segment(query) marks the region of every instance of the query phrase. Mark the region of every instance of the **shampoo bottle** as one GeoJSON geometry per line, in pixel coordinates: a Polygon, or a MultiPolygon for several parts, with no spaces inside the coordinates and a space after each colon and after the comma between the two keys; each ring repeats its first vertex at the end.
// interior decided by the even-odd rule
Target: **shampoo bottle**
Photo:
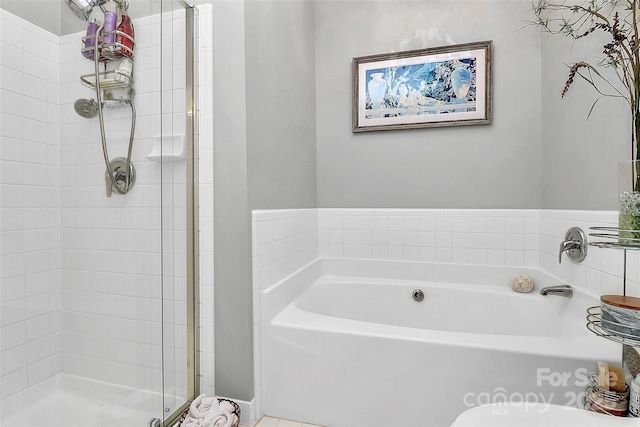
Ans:
{"type": "Polygon", "coordinates": [[[131,57],[133,56],[134,36],[134,28],[129,16],[125,13],[122,13],[121,18],[121,22],[117,29],[119,33],[116,33],[117,51],[117,56],[126,56],[131,57]]]}
{"type": "Polygon", "coordinates": [[[634,417],[640,417],[640,373],[631,381],[631,386],[629,402],[629,416],[634,417]]]}
{"type": "Polygon", "coordinates": [[[87,27],[86,36],[84,44],[83,54],[86,58],[93,59],[95,51],[97,31],[99,25],[96,19],[94,17],[87,27]]]}
{"type": "Polygon", "coordinates": [[[118,16],[114,5],[112,1],[108,1],[105,5],[103,34],[104,32],[103,40],[103,44],[113,44],[115,41],[115,32],[117,24],[118,16]]]}

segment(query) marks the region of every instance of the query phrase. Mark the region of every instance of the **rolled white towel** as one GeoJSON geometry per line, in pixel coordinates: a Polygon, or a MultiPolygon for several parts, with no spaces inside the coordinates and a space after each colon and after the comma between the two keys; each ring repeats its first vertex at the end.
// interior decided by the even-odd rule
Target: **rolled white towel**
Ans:
{"type": "Polygon", "coordinates": [[[221,402],[215,397],[208,397],[204,394],[199,395],[201,396],[196,397],[190,406],[187,416],[182,422],[181,427],[230,427],[238,421],[237,416],[234,412],[235,408],[230,402],[226,401],[221,402]]]}
{"type": "Polygon", "coordinates": [[[223,400],[223,401],[219,403],[219,411],[222,412],[226,413],[233,414],[235,410],[235,407],[228,401],[223,400]]]}
{"type": "Polygon", "coordinates": [[[208,397],[204,394],[197,396],[191,404],[189,410],[189,415],[193,418],[199,419],[200,418],[204,418],[207,413],[212,412],[219,412],[219,402],[217,398],[213,397],[208,397]]]}
{"type": "Polygon", "coordinates": [[[203,413],[214,411],[219,411],[220,404],[217,398],[215,397],[204,397],[198,407],[198,408],[202,414],[203,413]]]}
{"type": "Polygon", "coordinates": [[[202,399],[207,395],[203,394],[202,394],[198,396],[191,402],[188,413],[188,417],[195,418],[202,418],[203,416],[198,408],[198,407],[202,401],[202,399]]]}
{"type": "Polygon", "coordinates": [[[202,423],[203,419],[195,419],[189,416],[187,416],[182,422],[179,427],[202,427],[202,423]]]}
{"type": "Polygon", "coordinates": [[[203,421],[203,427],[231,427],[235,423],[237,419],[236,415],[232,413],[222,412],[218,412],[216,413],[210,413],[206,415],[203,421]]]}

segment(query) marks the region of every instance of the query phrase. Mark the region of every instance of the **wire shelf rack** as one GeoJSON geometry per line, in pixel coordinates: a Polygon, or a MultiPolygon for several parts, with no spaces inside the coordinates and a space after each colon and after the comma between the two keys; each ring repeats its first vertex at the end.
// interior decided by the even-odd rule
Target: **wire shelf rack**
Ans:
{"type": "Polygon", "coordinates": [[[130,35],[119,30],[105,32],[100,32],[99,35],[93,34],[82,37],[82,46],[81,53],[86,59],[94,60],[97,43],[97,50],[99,54],[99,61],[104,62],[121,58],[126,57],[133,59],[134,55],[133,47],[135,44],[135,39],[130,35]],[[102,39],[113,35],[112,40],[122,40],[127,41],[127,44],[121,42],[115,41],[111,43],[103,43],[102,39]],[[98,43],[95,42],[97,38],[98,43]]]}
{"type": "Polygon", "coordinates": [[[629,386],[625,384],[624,392],[620,392],[611,390],[604,390],[599,386],[598,373],[592,372],[588,376],[589,387],[586,388],[584,399],[584,406],[587,410],[613,416],[626,416],[629,402],[629,386]]]}
{"type": "Polygon", "coordinates": [[[105,70],[96,74],[95,72],[80,76],[81,83],[85,86],[95,90],[100,86],[100,90],[127,89],[132,87],[134,83],[132,74],[133,68],[133,48],[135,41],[133,37],[119,30],[104,32],[100,30],[95,34],[86,36],[82,38],[82,55],[94,62],[97,53],[99,62],[104,63],[105,70]],[[121,66],[115,69],[108,69],[106,63],[119,60],[127,67],[121,66]],[[103,43],[103,40],[114,40],[110,43],[103,43]]]}
{"type": "MultiPolygon", "coordinates": [[[[124,89],[131,88],[134,82],[132,74],[119,69],[112,70],[108,70],[98,73],[99,83],[101,90],[124,89]]],[[[91,73],[80,76],[82,84],[94,90],[97,89],[95,73],[91,73]]]]}
{"type": "Polygon", "coordinates": [[[590,236],[606,240],[589,242],[589,245],[604,248],[608,248],[630,250],[640,250],[640,238],[630,236],[640,235],[639,230],[627,230],[621,229],[618,227],[603,226],[599,227],[590,227],[590,230],[596,231],[593,233],[589,233],[590,236]],[[629,233],[628,236],[623,233],[629,233]]]}
{"type": "Polygon", "coordinates": [[[587,309],[587,327],[590,331],[599,336],[621,344],[629,345],[635,347],[640,347],[640,328],[633,328],[627,325],[624,325],[611,320],[605,320],[605,326],[603,326],[601,306],[595,306],[587,309]]]}

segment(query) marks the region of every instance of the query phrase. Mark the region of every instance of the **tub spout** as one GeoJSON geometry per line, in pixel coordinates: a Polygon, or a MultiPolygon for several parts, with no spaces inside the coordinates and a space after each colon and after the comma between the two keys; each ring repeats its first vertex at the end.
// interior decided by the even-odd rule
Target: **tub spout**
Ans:
{"type": "Polygon", "coordinates": [[[554,286],[550,286],[543,288],[540,292],[541,295],[555,295],[567,297],[573,297],[573,290],[570,285],[556,285],[554,286]]]}

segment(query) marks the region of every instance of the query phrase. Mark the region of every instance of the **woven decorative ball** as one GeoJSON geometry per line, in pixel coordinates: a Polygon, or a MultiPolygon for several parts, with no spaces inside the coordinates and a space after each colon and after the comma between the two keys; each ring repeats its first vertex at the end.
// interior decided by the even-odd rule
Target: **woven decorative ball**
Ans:
{"type": "Polygon", "coordinates": [[[522,293],[526,293],[531,292],[534,287],[534,282],[528,275],[524,274],[516,274],[512,280],[512,287],[514,291],[522,293]]]}

